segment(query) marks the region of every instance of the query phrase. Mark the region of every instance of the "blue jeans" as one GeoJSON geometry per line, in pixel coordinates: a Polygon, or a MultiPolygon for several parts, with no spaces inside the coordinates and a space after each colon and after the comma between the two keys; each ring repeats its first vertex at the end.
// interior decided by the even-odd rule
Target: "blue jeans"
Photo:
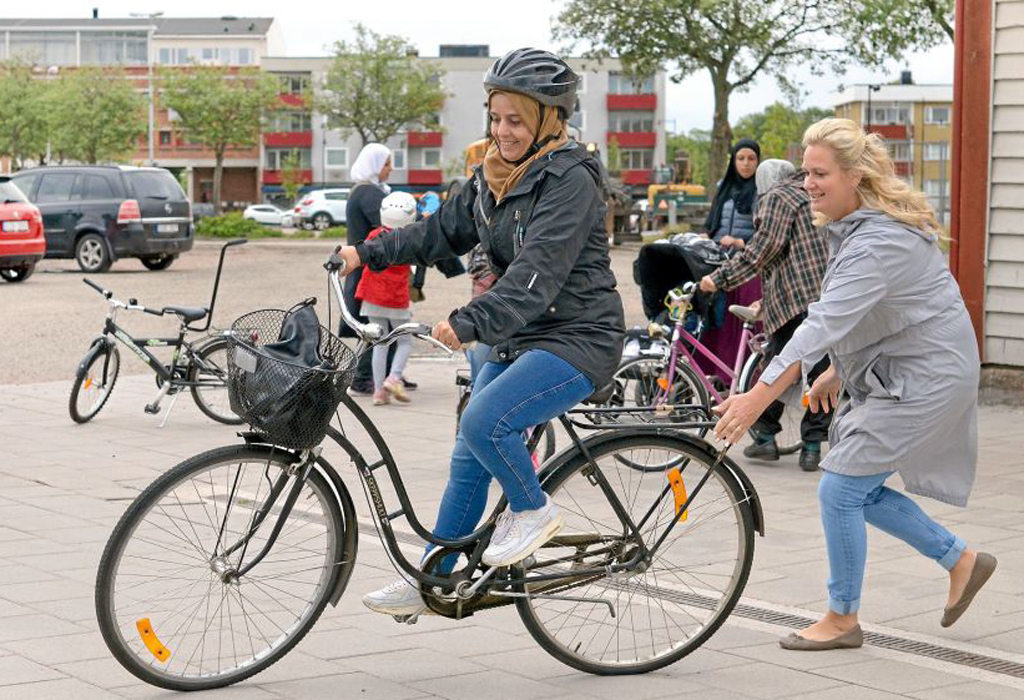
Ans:
{"type": "MultiPolygon", "coordinates": [[[[497,480],[514,512],[542,508],[546,499],[523,438],[524,431],[560,415],[593,393],[594,388],[589,378],[566,361],[547,351],[528,350],[511,363],[486,362],[476,378],[470,401],[463,414],[450,465],[450,476],[438,513],[434,535],[449,539],[462,537],[473,531],[483,515],[492,478],[497,480]]],[[[445,561],[446,569],[454,565],[445,561]]]]}
{"type": "Polygon", "coordinates": [[[818,493],[830,567],[830,577],[828,583],[829,609],[836,614],[852,614],[859,609],[867,553],[866,522],[907,543],[948,570],[955,566],[965,548],[965,542],[934,521],[910,498],[882,484],[894,471],[865,476],[851,476],[825,471],[819,483],[818,493]]]}
{"type": "Polygon", "coordinates": [[[476,379],[481,369],[488,360],[489,355],[492,349],[490,345],[477,341],[473,347],[469,348],[464,351],[466,357],[470,364],[470,373],[471,385],[476,379]]]}

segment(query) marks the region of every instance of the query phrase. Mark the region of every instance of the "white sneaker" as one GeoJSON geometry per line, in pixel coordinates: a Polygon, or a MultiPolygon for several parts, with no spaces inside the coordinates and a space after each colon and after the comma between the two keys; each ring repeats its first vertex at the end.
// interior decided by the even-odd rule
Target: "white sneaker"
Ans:
{"type": "Polygon", "coordinates": [[[508,566],[524,559],[536,551],[561,530],[563,523],[558,507],[551,501],[550,497],[546,497],[545,505],[539,509],[514,513],[508,510],[500,515],[492,538],[482,557],[482,563],[487,566],[508,566]]]}
{"type": "Polygon", "coordinates": [[[374,612],[395,616],[412,615],[424,609],[425,605],[418,587],[401,578],[381,589],[364,595],[362,599],[363,604],[374,612]]]}

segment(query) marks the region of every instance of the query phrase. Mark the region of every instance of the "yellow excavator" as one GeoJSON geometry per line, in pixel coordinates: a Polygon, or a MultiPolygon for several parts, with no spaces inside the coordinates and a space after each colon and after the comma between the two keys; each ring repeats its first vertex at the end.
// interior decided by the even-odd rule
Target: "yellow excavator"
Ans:
{"type": "Polygon", "coordinates": [[[675,208],[678,220],[682,220],[685,205],[698,205],[707,202],[706,187],[691,182],[691,163],[688,154],[684,152],[677,152],[672,169],[671,182],[648,185],[647,216],[654,228],[659,228],[670,219],[669,213],[671,208],[675,208]]]}

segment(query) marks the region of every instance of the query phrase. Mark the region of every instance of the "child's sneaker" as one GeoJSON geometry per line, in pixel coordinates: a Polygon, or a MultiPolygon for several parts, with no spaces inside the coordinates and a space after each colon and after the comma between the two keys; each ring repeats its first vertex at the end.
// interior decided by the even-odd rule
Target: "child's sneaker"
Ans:
{"type": "Polygon", "coordinates": [[[383,390],[398,401],[403,403],[407,403],[411,400],[402,384],[401,379],[390,376],[384,380],[383,390]]]}
{"type": "Polygon", "coordinates": [[[383,389],[376,390],[373,395],[373,405],[377,406],[389,404],[390,400],[388,392],[383,389]]]}

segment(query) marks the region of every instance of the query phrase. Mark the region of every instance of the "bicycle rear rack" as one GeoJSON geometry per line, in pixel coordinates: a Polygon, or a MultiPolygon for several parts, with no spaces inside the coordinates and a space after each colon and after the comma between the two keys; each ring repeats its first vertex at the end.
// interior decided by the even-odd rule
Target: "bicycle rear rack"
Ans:
{"type": "Polygon", "coordinates": [[[672,430],[707,430],[714,427],[715,421],[708,408],[700,404],[665,404],[665,405],[645,407],[600,407],[572,409],[565,414],[568,421],[575,427],[586,430],[621,430],[634,429],[639,427],[672,430]]]}

